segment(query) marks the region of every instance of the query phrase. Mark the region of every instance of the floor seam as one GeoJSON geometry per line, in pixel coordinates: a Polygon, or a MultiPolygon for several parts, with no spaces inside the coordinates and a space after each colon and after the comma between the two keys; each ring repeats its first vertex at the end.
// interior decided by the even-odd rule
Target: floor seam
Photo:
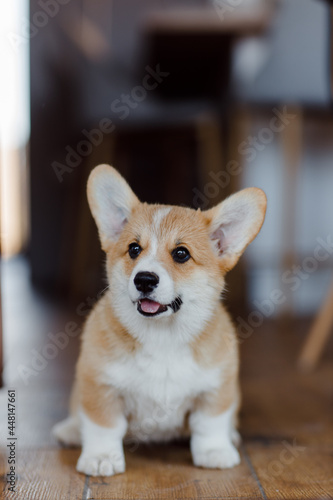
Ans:
{"type": "Polygon", "coordinates": [[[89,484],[90,476],[86,475],[85,480],[83,491],[82,498],[82,500],[90,500],[88,499],[89,491],[89,484]]]}
{"type": "Polygon", "coordinates": [[[254,468],[249,456],[248,455],[244,444],[241,445],[241,446],[244,456],[245,459],[247,463],[251,473],[257,484],[264,500],[267,500],[267,496],[266,495],[263,487],[254,468]]]}

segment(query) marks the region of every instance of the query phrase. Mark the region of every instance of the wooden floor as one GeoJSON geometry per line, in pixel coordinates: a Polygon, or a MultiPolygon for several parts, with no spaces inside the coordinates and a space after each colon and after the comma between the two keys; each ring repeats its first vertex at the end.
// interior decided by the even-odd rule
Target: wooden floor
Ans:
{"type": "Polygon", "coordinates": [[[0,406],[2,498],[13,498],[21,500],[90,499],[312,499],[333,499],[333,343],[329,344],[318,370],[311,375],[298,373],[295,367],[295,360],[308,327],[308,322],[288,324],[275,322],[266,323],[241,344],[243,405],[241,417],[241,433],[244,439],[241,447],[242,463],[231,470],[218,471],[193,468],[188,443],[126,449],[127,469],[125,474],[107,478],[86,477],[76,472],[75,465],[80,451],[75,449],[61,449],[50,434],[51,426],[65,416],[68,397],[78,346],[75,338],[41,369],[29,378],[26,386],[22,378],[22,366],[31,367],[35,349],[40,353],[50,341],[46,334],[61,332],[69,320],[79,325],[83,319],[74,310],[68,314],[44,301],[32,293],[26,281],[22,284],[25,268],[20,264],[11,270],[11,280],[6,280],[4,303],[6,338],[6,388],[0,391],[0,406]],[[6,492],[7,457],[7,389],[16,389],[17,430],[17,495],[6,492]]]}

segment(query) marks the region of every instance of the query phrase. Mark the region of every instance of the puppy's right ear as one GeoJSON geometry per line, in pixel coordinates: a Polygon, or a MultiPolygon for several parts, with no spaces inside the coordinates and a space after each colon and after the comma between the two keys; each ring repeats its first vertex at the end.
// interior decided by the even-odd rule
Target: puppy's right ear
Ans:
{"type": "Polygon", "coordinates": [[[103,164],[94,168],[90,174],[87,186],[87,194],[90,208],[97,225],[103,250],[107,250],[110,244],[117,241],[133,210],[139,201],[125,180],[113,167],[103,164]]]}

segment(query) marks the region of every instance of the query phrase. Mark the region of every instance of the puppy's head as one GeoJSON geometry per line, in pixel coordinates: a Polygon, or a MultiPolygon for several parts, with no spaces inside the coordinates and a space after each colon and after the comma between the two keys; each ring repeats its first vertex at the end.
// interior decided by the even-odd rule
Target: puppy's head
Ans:
{"type": "Polygon", "coordinates": [[[88,198],[91,210],[97,224],[102,246],[107,255],[107,270],[110,287],[110,299],[114,312],[123,324],[135,335],[152,326],[156,328],[165,326],[169,328],[179,327],[189,333],[199,331],[210,318],[219,300],[224,284],[224,275],[234,266],[249,243],[255,238],[263,223],[266,209],[266,196],[260,189],[254,188],[245,189],[230,197],[212,209],[203,212],[178,206],[150,205],[140,202],[126,182],[114,168],[101,164],[93,170],[88,180],[88,198]]]}

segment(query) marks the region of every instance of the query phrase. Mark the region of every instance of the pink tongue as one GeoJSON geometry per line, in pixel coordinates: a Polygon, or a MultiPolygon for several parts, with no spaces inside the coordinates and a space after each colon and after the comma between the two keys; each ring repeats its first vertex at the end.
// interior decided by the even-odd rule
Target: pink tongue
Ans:
{"type": "Polygon", "coordinates": [[[143,299],[142,301],[141,299],[141,308],[144,312],[154,314],[152,313],[156,313],[159,310],[160,306],[160,304],[151,300],[147,299],[143,299]]]}

